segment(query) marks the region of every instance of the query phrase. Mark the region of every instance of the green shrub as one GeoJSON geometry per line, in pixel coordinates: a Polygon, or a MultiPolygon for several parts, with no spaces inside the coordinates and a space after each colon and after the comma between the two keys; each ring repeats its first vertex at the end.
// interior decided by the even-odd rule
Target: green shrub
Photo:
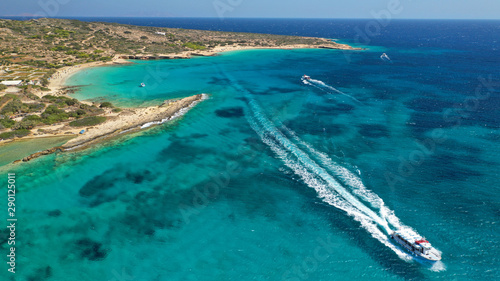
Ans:
{"type": "Polygon", "coordinates": [[[42,115],[42,122],[46,124],[52,124],[64,121],[68,119],[69,115],[65,112],[54,105],[49,105],[46,109],[42,115]]]}
{"type": "Polygon", "coordinates": [[[22,111],[29,113],[40,111],[45,107],[45,104],[43,103],[31,103],[27,104],[23,104],[27,106],[27,109],[22,111]]]}
{"type": "Polygon", "coordinates": [[[6,87],[8,86],[6,86],[2,84],[0,84],[0,91],[2,91],[8,88],[6,87]]]}
{"type": "Polygon", "coordinates": [[[77,111],[76,109],[76,114],[80,116],[87,114],[86,113],[86,111],[82,109],[78,109],[77,111]]]}
{"type": "Polygon", "coordinates": [[[100,108],[113,108],[113,107],[112,103],[108,102],[103,102],[102,104],[101,102],[100,108]]]}
{"type": "Polygon", "coordinates": [[[207,48],[200,43],[196,42],[189,42],[182,45],[185,47],[186,47],[196,50],[203,50],[207,48]]]}
{"type": "Polygon", "coordinates": [[[84,52],[78,52],[76,55],[77,58],[89,58],[90,56],[90,55],[84,52]]]}
{"type": "Polygon", "coordinates": [[[0,139],[6,140],[4,139],[11,139],[15,137],[23,137],[29,134],[30,134],[30,130],[24,129],[20,129],[18,130],[7,132],[0,134],[0,139]]]}
{"type": "MultiPolygon", "coordinates": [[[[23,119],[21,122],[17,122],[12,128],[12,129],[17,130],[21,129],[25,129],[29,130],[34,128],[36,126],[41,122],[41,117],[40,120],[26,119],[27,120],[23,119]]],[[[37,115],[36,117],[38,117],[37,115]]]]}
{"type": "Polygon", "coordinates": [[[80,109],[85,110],[88,114],[97,115],[105,112],[104,111],[104,110],[100,108],[95,107],[97,106],[91,105],[92,106],[85,104],[80,104],[80,109]]]}
{"type": "Polygon", "coordinates": [[[69,117],[70,116],[66,113],[56,113],[58,114],[42,115],[42,122],[48,125],[61,122],[67,120],[69,117]]]}
{"type": "Polygon", "coordinates": [[[43,114],[45,115],[58,114],[64,113],[65,112],[57,107],[58,106],[53,105],[49,105],[45,110],[43,114]]]}
{"type": "Polygon", "coordinates": [[[40,100],[40,98],[34,94],[32,93],[28,93],[27,92],[26,97],[32,100],[40,100]]]}
{"type": "Polygon", "coordinates": [[[55,103],[60,107],[62,108],[68,106],[72,106],[80,103],[78,101],[77,99],[73,99],[63,96],[58,96],[58,97],[50,95],[46,95],[42,98],[46,101],[50,102],[55,103]]]}
{"type": "Polygon", "coordinates": [[[113,108],[112,112],[113,112],[117,113],[122,111],[122,109],[120,108],[113,108]]]}
{"type": "Polygon", "coordinates": [[[71,48],[64,46],[57,46],[52,48],[49,50],[56,51],[66,51],[71,50],[71,48]]]}
{"type": "Polygon", "coordinates": [[[36,115],[29,115],[25,117],[21,120],[24,121],[36,121],[41,122],[42,120],[42,118],[40,116],[36,115]]]}
{"type": "Polygon", "coordinates": [[[99,124],[105,122],[107,118],[106,117],[98,116],[90,116],[92,117],[88,117],[70,122],[69,125],[72,126],[76,127],[89,126],[94,126],[99,124]]]}
{"type": "Polygon", "coordinates": [[[19,100],[18,99],[14,99],[6,105],[5,106],[0,113],[5,115],[8,114],[12,114],[17,113],[21,111],[23,107],[23,103],[19,100]]]}
{"type": "Polygon", "coordinates": [[[54,102],[57,98],[57,97],[50,95],[46,95],[42,97],[44,99],[48,101],[54,102]]]}
{"type": "Polygon", "coordinates": [[[103,62],[110,61],[112,60],[112,57],[109,56],[105,56],[98,59],[101,61],[105,61],[103,62]]]}
{"type": "Polygon", "coordinates": [[[78,100],[74,99],[65,98],[65,99],[64,103],[69,106],[74,106],[72,105],[78,104],[78,100]]]}
{"type": "Polygon", "coordinates": [[[5,128],[10,128],[16,123],[15,121],[8,118],[2,118],[4,119],[0,119],[0,125],[4,127],[5,128]]]}

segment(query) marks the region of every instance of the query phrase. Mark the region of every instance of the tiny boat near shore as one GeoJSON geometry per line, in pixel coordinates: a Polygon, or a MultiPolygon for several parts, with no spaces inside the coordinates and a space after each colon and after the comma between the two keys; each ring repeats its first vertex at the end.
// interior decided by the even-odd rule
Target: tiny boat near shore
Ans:
{"type": "Polygon", "coordinates": [[[429,261],[433,262],[441,260],[441,253],[436,249],[423,237],[419,235],[410,229],[400,229],[391,233],[390,236],[393,239],[405,249],[412,253],[414,255],[422,258],[429,261]]]}
{"type": "Polygon", "coordinates": [[[141,83],[140,86],[141,87],[145,87],[146,86],[145,83],[141,83]]]}

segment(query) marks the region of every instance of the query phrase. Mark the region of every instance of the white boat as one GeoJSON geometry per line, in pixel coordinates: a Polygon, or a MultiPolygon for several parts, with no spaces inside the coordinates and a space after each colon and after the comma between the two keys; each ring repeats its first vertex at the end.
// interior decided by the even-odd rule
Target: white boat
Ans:
{"type": "Polygon", "coordinates": [[[412,253],[414,255],[425,259],[433,262],[441,260],[441,253],[430,244],[426,239],[410,229],[399,229],[390,234],[390,237],[398,243],[405,249],[412,253]]]}
{"type": "Polygon", "coordinates": [[[389,60],[391,60],[387,54],[385,53],[384,53],[379,57],[383,60],[391,61],[389,60]]]}
{"type": "Polygon", "coordinates": [[[146,86],[143,82],[142,84],[141,82],[140,87],[145,87],[146,86]]]}
{"type": "Polygon", "coordinates": [[[311,77],[307,75],[303,75],[302,78],[302,80],[311,80],[311,77]]]}

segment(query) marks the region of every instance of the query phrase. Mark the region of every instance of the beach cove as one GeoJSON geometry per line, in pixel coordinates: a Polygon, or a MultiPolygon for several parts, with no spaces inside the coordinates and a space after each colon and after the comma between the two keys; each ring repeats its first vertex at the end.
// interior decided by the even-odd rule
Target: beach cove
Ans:
{"type": "MultiPolygon", "coordinates": [[[[120,132],[142,129],[165,122],[170,118],[206,98],[206,96],[198,95],[178,101],[179,97],[171,101],[163,101],[161,106],[144,106],[143,100],[140,108],[127,108],[125,112],[118,113],[108,110],[104,115],[108,120],[102,125],[91,128],[93,132],[89,133],[89,129],[82,131],[81,128],[71,128],[65,123],[39,127],[38,132],[27,136],[6,141],[2,140],[0,144],[4,146],[4,150],[9,151],[8,144],[14,141],[43,138],[75,136],[75,139],[62,146],[54,147],[32,154],[15,161],[13,163],[25,162],[41,156],[51,154],[58,151],[62,151],[76,147],[82,149],[89,145],[114,136],[120,132]],[[164,110],[169,105],[176,110],[164,110]],[[145,127],[140,127],[147,123],[151,124],[145,127]],[[88,132],[82,136],[83,131],[88,132]]],[[[362,50],[345,44],[332,43],[329,39],[315,38],[315,40],[322,40],[325,45],[299,44],[290,44],[283,46],[273,46],[263,47],[234,45],[214,48],[207,50],[194,52],[188,51],[167,55],[160,55],[152,56],[146,55],[134,56],[116,55],[111,61],[101,62],[94,62],[61,68],[49,78],[48,88],[50,92],[34,91],[33,93],[41,99],[45,94],[69,97],[66,85],[66,79],[79,72],[84,72],[88,69],[96,67],[125,65],[135,63],[130,59],[143,60],[189,59],[199,57],[212,57],[224,52],[271,49],[280,50],[307,49],[321,49],[362,50]]],[[[153,87],[158,87],[158,80],[149,69],[149,74],[145,76],[143,81],[147,81],[152,78],[156,79],[153,87]]],[[[95,102],[89,102],[84,100],[80,102],[90,105],[95,105],[95,102]]],[[[151,104],[159,104],[159,100],[151,104]]],[[[69,88],[81,86],[77,85],[69,88]]],[[[97,89],[96,93],[101,92],[97,89]]]]}

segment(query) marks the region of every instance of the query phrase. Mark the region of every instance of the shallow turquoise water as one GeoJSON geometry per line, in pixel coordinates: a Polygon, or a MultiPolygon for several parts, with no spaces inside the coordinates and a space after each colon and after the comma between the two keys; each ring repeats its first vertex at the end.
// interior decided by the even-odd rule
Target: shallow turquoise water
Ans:
{"type": "Polygon", "coordinates": [[[53,155],[10,170],[18,173],[19,259],[19,278],[35,277],[39,280],[136,280],[490,280],[498,278],[498,168],[499,162],[497,116],[489,107],[498,103],[498,91],[491,92],[467,118],[447,119],[446,110],[464,102],[478,84],[477,73],[466,73],[457,63],[441,69],[435,66],[461,55],[455,52],[430,54],[432,64],[420,62],[418,54],[394,50],[393,64],[381,62],[378,51],[353,52],[349,63],[341,51],[319,50],[256,50],[227,53],[219,57],[143,62],[128,65],[87,69],[68,80],[69,85],[85,85],[74,96],[81,99],[109,100],[121,106],[143,104],[208,92],[211,98],[198,105],[182,118],[170,123],[107,143],[86,151],[53,155]],[[382,224],[396,219],[424,235],[443,253],[443,263],[433,267],[421,262],[404,259],[404,254],[388,242],[382,224]],[[307,86],[299,78],[306,73],[317,81],[307,86]],[[373,196],[379,197],[395,217],[388,215],[373,196]],[[462,79],[445,80],[451,75],[462,79]],[[148,84],[144,89],[138,87],[141,82],[148,84]]]}

